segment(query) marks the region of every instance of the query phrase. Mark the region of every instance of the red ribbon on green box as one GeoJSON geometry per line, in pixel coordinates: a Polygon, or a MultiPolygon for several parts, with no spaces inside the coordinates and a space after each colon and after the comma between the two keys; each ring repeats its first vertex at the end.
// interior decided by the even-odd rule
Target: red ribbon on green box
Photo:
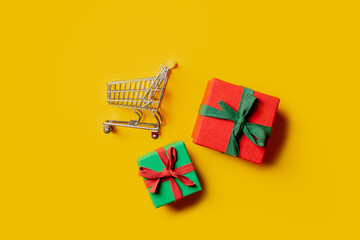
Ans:
{"type": "Polygon", "coordinates": [[[160,183],[169,180],[170,184],[175,200],[176,201],[180,200],[183,196],[181,191],[178,185],[175,180],[176,177],[179,181],[187,186],[193,186],[196,184],[188,178],[182,175],[190,172],[195,170],[192,163],[187,164],[177,168],[174,168],[177,158],[176,154],[176,150],[174,147],[170,147],[167,151],[167,155],[164,148],[160,148],[155,150],[160,158],[165,167],[161,172],[158,172],[148,168],[144,167],[139,167],[139,175],[147,179],[144,180],[147,188],[150,188],[148,192],[155,193],[160,183]]]}

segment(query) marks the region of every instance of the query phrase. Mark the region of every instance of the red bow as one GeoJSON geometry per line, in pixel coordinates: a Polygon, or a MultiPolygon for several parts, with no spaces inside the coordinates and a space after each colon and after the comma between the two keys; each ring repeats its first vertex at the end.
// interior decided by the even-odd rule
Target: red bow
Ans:
{"type": "Polygon", "coordinates": [[[180,200],[183,196],[181,191],[178,185],[174,179],[175,178],[179,179],[179,181],[187,186],[193,186],[196,184],[188,178],[182,175],[190,172],[195,170],[191,162],[190,163],[174,169],[174,166],[177,159],[176,156],[176,150],[174,147],[170,147],[167,151],[167,155],[164,148],[160,148],[155,150],[158,154],[165,167],[161,172],[157,172],[151,169],[143,167],[139,167],[139,176],[146,178],[145,183],[146,187],[150,188],[148,192],[155,193],[160,183],[165,181],[170,180],[170,184],[175,200],[175,201],[180,200]]]}

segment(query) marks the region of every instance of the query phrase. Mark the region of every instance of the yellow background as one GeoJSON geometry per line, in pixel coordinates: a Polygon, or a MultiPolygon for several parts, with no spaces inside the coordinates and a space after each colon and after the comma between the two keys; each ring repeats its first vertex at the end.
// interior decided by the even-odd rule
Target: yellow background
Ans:
{"type": "Polygon", "coordinates": [[[355,1],[192,1],[12,1],[1,3],[1,103],[0,219],[0,239],[201,239],[210,237],[248,239],[356,239],[359,235],[359,125],[359,8],[355,1]],[[271,143],[264,164],[260,166],[192,144],[191,134],[207,81],[215,77],[281,98],[271,143]],[[110,135],[103,134],[102,121],[108,119],[129,120],[134,114],[129,110],[108,106],[106,102],[106,83],[113,80],[154,76],[162,60],[175,59],[180,66],[171,74],[162,104],[162,112],[166,122],[157,141],[152,140],[148,131],[120,128],[110,135]],[[174,205],[154,209],[138,172],[136,161],[138,156],[177,140],[184,140],[200,176],[204,191],[174,205]]]}

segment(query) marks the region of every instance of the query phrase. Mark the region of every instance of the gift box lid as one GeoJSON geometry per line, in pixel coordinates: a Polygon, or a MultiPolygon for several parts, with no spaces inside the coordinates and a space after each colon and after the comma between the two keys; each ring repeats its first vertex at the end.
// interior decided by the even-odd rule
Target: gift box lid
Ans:
{"type": "MultiPolygon", "coordinates": [[[[228,120],[206,117],[198,115],[192,135],[193,141],[196,144],[210,148],[224,153],[226,150],[234,124],[234,122],[228,120]]],[[[201,103],[222,110],[218,104],[221,99],[223,101],[228,105],[235,110],[238,111],[244,87],[233,84],[215,78],[209,81],[203,99],[201,103]]],[[[272,127],[280,99],[269,95],[254,91],[254,96],[257,97],[257,101],[255,110],[251,112],[250,116],[247,118],[247,122],[272,127]]],[[[261,164],[265,151],[265,147],[260,147],[254,144],[243,134],[240,141],[240,152],[239,157],[256,163],[261,164]]]]}
{"type": "MultiPolygon", "coordinates": [[[[156,193],[149,193],[155,207],[156,208],[175,201],[171,188],[169,180],[161,183],[156,193]]],[[[158,172],[161,172],[165,167],[161,160],[156,151],[152,151],[148,153],[137,158],[137,162],[139,167],[146,167],[158,172]]],[[[174,166],[177,168],[187,164],[191,163],[184,141],[177,141],[163,147],[166,150],[171,147],[173,147],[176,149],[177,159],[174,166]]],[[[187,186],[183,184],[176,178],[174,179],[180,188],[183,196],[184,197],[199,191],[202,190],[199,180],[195,171],[192,171],[183,175],[188,178],[195,183],[195,186],[187,186]]]]}

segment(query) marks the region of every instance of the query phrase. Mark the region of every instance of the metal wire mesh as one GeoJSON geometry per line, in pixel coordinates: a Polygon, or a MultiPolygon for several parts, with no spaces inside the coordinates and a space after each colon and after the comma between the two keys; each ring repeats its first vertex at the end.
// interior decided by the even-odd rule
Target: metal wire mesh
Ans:
{"type": "Polygon", "coordinates": [[[107,101],[110,105],[119,107],[132,108],[138,119],[134,120],[126,121],[108,120],[103,123],[103,128],[105,133],[109,133],[113,130],[113,126],[126,127],[151,130],[151,137],[157,140],[160,127],[163,123],[163,118],[158,110],[163,96],[167,81],[169,72],[172,68],[176,67],[176,63],[171,62],[167,65],[163,63],[160,68],[156,77],[128,80],[117,81],[109,82],[107,85],[107,101]],[[155,123],[141,121],[143,116],[142,110],[150,110],[156,121],[155,123]]]}
{"type": "Polygon", "coordinates": [[[120,107],[148,110],[156,111],[159,107],[165,86],[167,77],[167,71],[156,77],[147,78],[130,80],[125,80],[112,82],[108,83],[107,96],[107,100],[109,105],[120,107]]]}

